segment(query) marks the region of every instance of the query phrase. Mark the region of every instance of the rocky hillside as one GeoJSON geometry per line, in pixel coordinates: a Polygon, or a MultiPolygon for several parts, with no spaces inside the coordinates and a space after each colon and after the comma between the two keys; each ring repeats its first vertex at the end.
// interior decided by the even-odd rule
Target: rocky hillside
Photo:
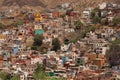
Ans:
{"type": "Polygon", "coordinates": [[[71,3],[75,5],[76,9],[81,9],[89,6],[93,7],[98,5],[99,3],[106,2],[119,2],[120,4],[120,0],[0,0],[0,5],[1,7],[6,6],[8,7],[13,6],[17,6],[21,7],[26,6],[36,7],[37,6],[38,7],[39,5],[39,7],[44,9],[45,8],[52,8],[59,4],[66,3],[67,2],[71,3]]]}
{"type": "Polygon", "coordinates": [[[76,4],[80,7],[94,6],[96,6],[100,3],[105,2],[115,2],[115,3],[119,1],[120,3],[120,0],[45,0],[45,1],[49,7],[51,7],[57,5],[61,3],[69,2],[75,4],[76,4]]]}
{"type": "Polygon", "coordinates": [[[2,2],[2,6],[13,6],[17,5],[21,7],[26,5],[31,6],[37,6],[46,7],[46,5],[45,5],[43,0],[5,0],[2,2]]]}

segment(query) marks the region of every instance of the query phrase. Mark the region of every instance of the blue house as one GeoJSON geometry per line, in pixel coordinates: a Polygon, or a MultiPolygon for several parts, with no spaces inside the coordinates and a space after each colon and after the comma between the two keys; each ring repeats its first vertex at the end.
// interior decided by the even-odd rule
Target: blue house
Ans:
{"type": "Polygon", "coordinates": [[[14,54],[17,54],[18,52],[18,47],[14,47],[13,52],[14,50],[14,54]]]}

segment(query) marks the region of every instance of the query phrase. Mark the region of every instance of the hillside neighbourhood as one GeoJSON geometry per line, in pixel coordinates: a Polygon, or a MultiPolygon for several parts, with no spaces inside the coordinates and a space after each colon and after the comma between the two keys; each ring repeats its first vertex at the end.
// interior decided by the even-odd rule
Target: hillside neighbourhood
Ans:
{"type": "Polygon", "coordinates": [[[0,80],[120,80],[120,4],[111,3],[103,2],[94,8],[90,7],[83,9],[85,10],[79,11],[75,10],[75,4],[67,3],[62,4],[58,5],[54,8],[47,10],[42,11],[37,9],[32,9],[28,7],[20,9],[16,8],[18,7],[4,9],[0,10],[0,80]]]}

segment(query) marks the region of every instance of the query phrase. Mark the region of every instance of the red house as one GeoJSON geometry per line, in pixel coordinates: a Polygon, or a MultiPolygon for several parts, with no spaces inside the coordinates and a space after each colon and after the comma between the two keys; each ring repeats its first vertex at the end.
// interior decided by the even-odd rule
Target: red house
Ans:
{"type": "Polygon", "coordinates": [[[61,14],[59,13],[61,12],[53,12],[52,15],[53,17],[58,18],[59,18],[61,14]]]}

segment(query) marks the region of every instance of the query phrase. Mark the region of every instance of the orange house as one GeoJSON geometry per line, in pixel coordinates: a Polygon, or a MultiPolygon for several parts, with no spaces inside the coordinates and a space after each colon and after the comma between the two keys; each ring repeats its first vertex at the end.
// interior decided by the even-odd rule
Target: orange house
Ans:
{"type": "Polygon", "coordinates": [[[15,63],[17,59],[15,55],[13,55],[12,54],[11,59],[12,64],[14,64],[15,63]]]}
{"type": "Polygon", "coordinates": [[[97,56],[96,54],[87,54],[86,57],[88,57],[89,61],[95,60],[97,56]]]}
{"type": "Polygon", "coordinates": [[[89,58],[89,60],[95,60],[97,58],[105,59],[105,56],[102,54],[88,54],[85,56],[89,58]]]}
{"type": "Polygon", "coordinates": [[[4,57],[0,56],[0,68],[2,68],[4,63],[3,58],[4,57]]]}
{"type": "Polygon", "coordinates": [[[97,65],[100,69],[103,65],[104,67],[105,61],[105,59],[95,58],[97,59],[93,60],[93,65],[97,65]]]}

